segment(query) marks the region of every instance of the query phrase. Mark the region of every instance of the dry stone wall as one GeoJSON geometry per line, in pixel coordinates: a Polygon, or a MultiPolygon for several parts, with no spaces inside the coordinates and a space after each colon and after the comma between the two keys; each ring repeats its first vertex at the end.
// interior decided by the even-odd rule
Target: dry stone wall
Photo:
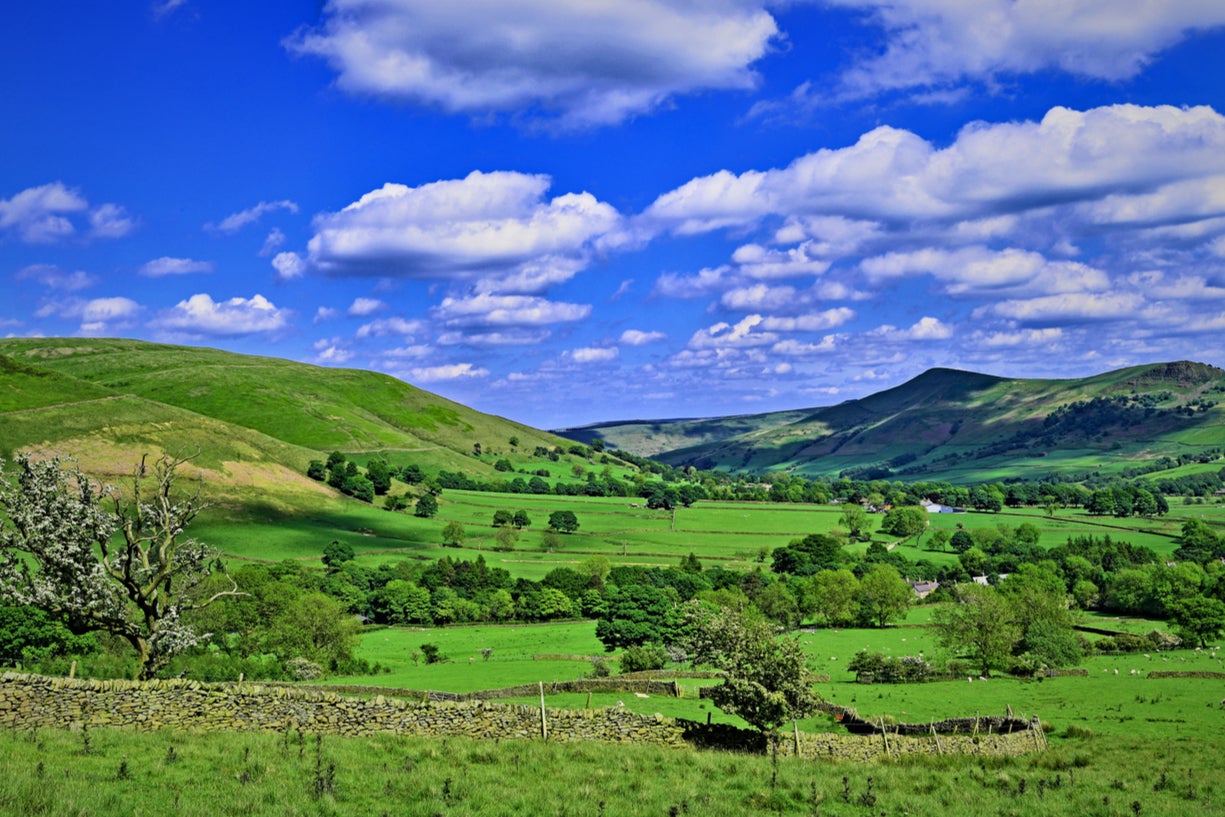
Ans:
{"type": "MultiPolygon", "coordinates": [[[[140,730],[287,731],[350,736],[390,733],[420,736],[462,736],[477,739],[542,739],[637,743],[759,752],[767,748],[760,733],[722,725],[635,714],[619,708],[592,710],[546,710],[543,719],[540,708],[484,702],[420,702],[378,694],[368,698],[341,695],[316,688],[266,686],[257,684],[210,684],[186,680],[144,682],[61,679],[5,672],[0,678],[0,727],[19,730],[114,727],[140,730]]],[[[803,757],[867,760],[885,755],[970,753],[1016,755],[1041,748],[1035,735],[1017,731],[1011,734],[942,736],[937,739],[899,735],[808,734],[794,732],[784,738],[779,750],[788,754],[799,751],[803,757]]]]}

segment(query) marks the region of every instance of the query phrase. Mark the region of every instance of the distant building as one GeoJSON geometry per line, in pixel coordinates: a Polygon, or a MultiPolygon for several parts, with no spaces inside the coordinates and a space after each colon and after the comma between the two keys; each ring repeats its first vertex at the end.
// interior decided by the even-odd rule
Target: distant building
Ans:
{"type": "Polygon", "coordinates": [[[935,581],[911,581],[910,583],[917,599],[924,599],[940,587],[939,582],[935,581]]]}
{"type": "Polygon", "coordinates": [[[964,508],[949,506],[923,499],[920,504],[929,514],[944,513],[965,513],[964,508]]]}

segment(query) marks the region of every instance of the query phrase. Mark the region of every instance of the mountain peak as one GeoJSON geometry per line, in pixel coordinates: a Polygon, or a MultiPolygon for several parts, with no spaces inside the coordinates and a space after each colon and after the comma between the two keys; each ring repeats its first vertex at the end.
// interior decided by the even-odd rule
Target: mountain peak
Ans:
{"type": "Polygon", "coordinates": [[[1133,387],[1164,385],[1187,387],[1194,387],[1225,377],[1225,371],[1209,364],[1185,360],[1156,364],[1141,369],[1126,381],[1127,385],[1133,387]]]}

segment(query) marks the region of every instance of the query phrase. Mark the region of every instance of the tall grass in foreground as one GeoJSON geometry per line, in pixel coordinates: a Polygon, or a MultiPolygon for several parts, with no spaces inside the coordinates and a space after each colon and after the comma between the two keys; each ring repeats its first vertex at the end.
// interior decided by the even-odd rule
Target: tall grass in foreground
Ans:
{"type": "Polygon", "coordinates": [[[367,815],[565,815],[569,816],[782,814],[787,815],[1097,815],[1208,815],[1225,813],[1225,780],[1220,737],[1186,738],[1165,743],[1087,734],[1060,739],[1045,753],[1018,759],[932,757],[901,762],[866,764],[768,757],[641,746],[516,741],[488,742],[448,739],[318,737],[290,732],[279,734],[134,733],[110,730],[0,732],[0,814],[9,815],[367,815]]]}

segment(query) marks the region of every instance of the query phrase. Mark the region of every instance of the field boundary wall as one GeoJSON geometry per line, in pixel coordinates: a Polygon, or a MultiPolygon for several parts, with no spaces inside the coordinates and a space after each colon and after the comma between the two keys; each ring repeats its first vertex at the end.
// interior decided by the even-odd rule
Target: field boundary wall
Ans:
{"type": "MultiPolygon", "coordinates": [[[[423,702],[382,695],[365,698],[346,696],[315,687],[276,687],[259,684],[212,684],[180,679],[147,682],[53,678],[9,672],[0,676],[0,727],[17,730],[104,728],[152,730],[298,732],[347,736],[397,734],[427,737],[461,736],[476,739],[538,739],[634,743],[753,752],[766,752],[766,739],[757,732],[729,726],[632,713],[620,707],[590,710],[564,710],[481,701],[459,702],[423,702]]],[[[1044,748],[1035,731],[998,734],[966,734],[923,737],[900,734],[856,735],[852,734],[784,732],[779,752],[813,758],[864,760],[908,754],[1020,755],[1044,748]]]]}

